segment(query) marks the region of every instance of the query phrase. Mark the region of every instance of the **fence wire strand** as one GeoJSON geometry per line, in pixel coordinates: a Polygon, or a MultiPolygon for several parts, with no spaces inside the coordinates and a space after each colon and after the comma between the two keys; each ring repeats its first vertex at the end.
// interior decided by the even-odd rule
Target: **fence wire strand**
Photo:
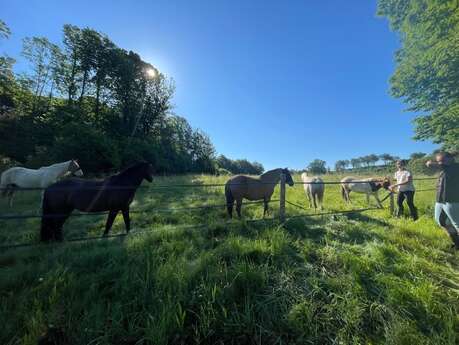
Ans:
{"type": "MultiPolygon", "coordinates": [[[[128,190],[144,189],[153,190],[160,189],[183,188],[196,188],[219,187],[225,187],[227,183],[203,184],[197,183],[195,184],[178,184],[158,185],[128,186],[123,186],[111,187],[101,186],[79,187],[79,190],[89,190],[102,191],[119,190],[117,191],[128,190]]],[[[372,181],[380,181],[377,179],[369,181],[362,180],[350,181],[330,181],[314,182],[292,181],[296,184],[300,185],[317,184],[330,185],[353,184],[361,184],[368,183],[372,181]]],[[[42,191],[48,188],[36,187],[29,187],[25,188],[15,187],[0,187],[0,191],[6,191],[10,190],[19,191],[42,191]]],[[[280,182],[269,182],[255,181],[257,182],[239,183],[231,183],[232,186],[245,185],[257,185],[261,184],[266,185],[276,185],[280,182]]],[[[74,187],[61,187],[57,188],[53,188],[53,191],[68,190],[74,190],[74,187]]],[[[436,177],[427,177],[425,178],[419,178],[413,179],[413,181],[432,180],[436,180],[436,177]]]]}

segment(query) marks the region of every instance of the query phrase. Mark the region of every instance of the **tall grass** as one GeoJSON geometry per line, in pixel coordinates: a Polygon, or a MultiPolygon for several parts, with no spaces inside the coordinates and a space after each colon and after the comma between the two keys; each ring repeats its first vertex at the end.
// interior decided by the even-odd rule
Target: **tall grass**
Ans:
{"type": "MultiPolygon", "coordinates": [[[[359,214],[290,219],[283,226],[276,221],[262,220],[263,207],[259,205],[243,207],[244,220],[227,221],[224,208],[181,212],[155,213],[155,209],[224,203],[223,188],[171,188],[140,190],[132,207],[150,211],[132,216],[133,234],[120,239],[45,245],[7,250],[0,254],[0,344],[37,344],[38,340],[61,344],[454,344],[459,342],[459,280],[457,255],[449,249],[449,239],[432,221],[433,192],[419,193],[415,198],[421,217],[416,223],[407,218],[393,219],[387,210],[377,210],[359,214]]],[[[1,244],[27,241],[38,243],[39,220],[1,222],[0,238],[1,244]]],[[[105,217],[72,217],[65,226],[65,238],[102,234],[105,217]]],[[[27,213],[38,209],[39,194],[24,193],[16,198],[14,210],[9,210],[4,200],[0,205],[2,213],[27,213]]],[[[224,177],[185,176],[156,179],[155,184],[209,183],[224,182],[224,177]]],[[[341,201],[338,186],[326,185],[325,203],[326,211],[352,209],[341,201]]],[[[306,206],[307,202],[301,184],[287,189],[287,200],[306,206]]],[[[314,212],[287,205],[287,216],[314,212]]],[[[113,233],[124,233],[122,218],[118,216],[113,233]]],[[[365,206],[364,196],[355,196],[354,208],[365,206]]],[[[433,181],[418,181],[418,188],[431,188],[433,181]]],[[[277,216],[278,206],[273,202],[271,216],[277,216]]]]}

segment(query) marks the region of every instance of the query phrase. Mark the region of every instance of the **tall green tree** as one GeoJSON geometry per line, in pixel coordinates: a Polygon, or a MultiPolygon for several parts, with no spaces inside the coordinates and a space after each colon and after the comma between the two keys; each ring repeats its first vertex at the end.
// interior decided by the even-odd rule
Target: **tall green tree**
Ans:
{"type": "Polygon", "coordinates": [[[345,170],[346,166],[347,166],[347,162],[344,160],[337,160],[335,163],[335,171],[340,172],[344,170],[345,170]]]}
{"type": "Polygon", "coordinates": [[[57,45],[52,43],[45,37],[32,37],[23,39],[23,44],[22,55],[28,60],[30,67],[30,71],[27,75],[27,80],[29,84],[29,89],[35,97],[32,110],[35,116],[36,114],[45,109],[39,109],[44,102],[43,96],[47,95],[52,99],[53,93],[60,81],[59,75],[61,71],[61,67],[63,55],[60,49],[57,45]]]}
{"type": "MultiPolygon", "coordinates": [[[[14,105],[13,84],[14,84],[13,67],[15,60],[10,57],[6,55],[0,54],[0,115],[3,115],[9,112],[14,105]]],[[[6,23],[0,20],[0,42],[5,39],[8,39],[11,33],[9,28],[6,23]]]]}
{"type": "Polygon", "coordinates": [[[397,67],[395,72],[391,78],[391,95],[400,98],[409,106],[409,110],[421,114],[415,120],[415,139],[424,140],[428,139],[443,145],[446,149],[459,150],[459,2],[455,0],[379,0],[377,13],[389,20],[391,28],[398,33],[401,45],[395,56],[397,67]]]}
{"type": "Polygon", "coordinates": [[[312,173],[315,174],[325,174],[327,171],[326,166],[326,162],[322,160],[318,159],[316,159],[309,163],[308,167],[307,165],[307,170],[312,173]]]}

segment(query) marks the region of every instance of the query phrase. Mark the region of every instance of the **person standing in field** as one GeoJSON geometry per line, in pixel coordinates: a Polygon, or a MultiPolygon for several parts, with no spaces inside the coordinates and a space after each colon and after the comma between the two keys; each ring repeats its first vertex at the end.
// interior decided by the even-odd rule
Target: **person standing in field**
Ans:
{"type": "Polygon", "coordinates": [[[435,209],[435,219],[438,224],[447,231],[453,243],[453,247],[457,250],[459,250],[459,163],[456,163],[452,154],[445,152],[436,153],[435,161],[430,160],[426,162],[426,166],[441,169],[437,184],[437,191],[435,209]]]}
{"type": "Polygon", "coordinates": [[[402,160],[397,160],[396,163],[397,170],[394,176],[397,182],[397,183],[389,187],[392,192],[395,188],[398,192],[397,203],[398,207],[397,214],[397,218],[403,215],[404,208],[403,205],[405,199],[409,208],[411,217],[413,220],[417,220],[418,218],[417,210],[414,204],[415,189],[413,184],[413,180],[411,172],[406,169],[406,161],[402,160]]]}

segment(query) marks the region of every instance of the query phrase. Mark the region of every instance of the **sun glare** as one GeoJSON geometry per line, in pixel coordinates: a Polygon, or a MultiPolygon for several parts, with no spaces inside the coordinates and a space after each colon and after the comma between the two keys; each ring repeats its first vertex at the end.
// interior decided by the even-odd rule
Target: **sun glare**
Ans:
{"type": "Polygon", "coordinates": [[[147,69],[145,73],[146,73],[146,74],[149,78],[153,78],[157,77],[158,73],[156,69],[154,68],[150,68],[148,69],[147,69]]]}

